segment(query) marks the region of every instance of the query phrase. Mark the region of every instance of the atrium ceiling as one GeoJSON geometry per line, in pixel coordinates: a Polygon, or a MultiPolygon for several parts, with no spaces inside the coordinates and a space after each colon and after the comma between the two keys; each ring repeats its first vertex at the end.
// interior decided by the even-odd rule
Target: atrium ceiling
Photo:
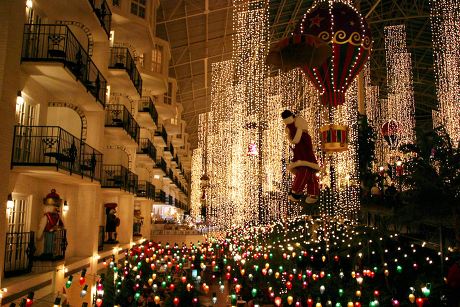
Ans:
{"type": "MultiPolygon", "coordinates": [[[[190,135],[190,141],[193,149],[197,146],[198,115],[210,110],[211,80],[211,63],[230,59],[232,52],[232,36],[233,31],[232,18],[233,9],[231,0],[160,0],[161,4],[158,12],[157,25],[157,35],[170,42],[171,48],[170,76],[176,78],[178,85],[177,100],[183,104],[184,109],[183,118],[187,123],[187,131],[190,135]]],[[[431,125],[431,110],[436,108],[436,97],[435,80],[433,68],[432,43],[430,21],[430,0],[413,0],[409,1],[391,0],[356,0],[355,5],[367,19],[370,25],[374,42],[371,58],[371,72],[373,85],[380,85],[381,98],[386,94],[386,73],[384,39],[384,26],[405,24],[407,33],[407,46],[412,56],[417,126],[428,129],[431,125]]],[[[313,3],[313,0],[269,0],[269,6],[271,42],[275,42],[287,36],[294,28],[300,18],[313,3]]]]}

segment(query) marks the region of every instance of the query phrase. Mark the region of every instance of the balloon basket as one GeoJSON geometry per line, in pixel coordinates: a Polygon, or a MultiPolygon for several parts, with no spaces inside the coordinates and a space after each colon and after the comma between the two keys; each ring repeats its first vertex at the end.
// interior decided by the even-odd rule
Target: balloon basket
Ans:
{"type": "Polygon", "coordinates": [[[320,128],[321,136],[322,148],[324,152],[342,152],[348,150],[348,127],[344,125],[329,124],[331,125],[325,125],[320,128]]]}

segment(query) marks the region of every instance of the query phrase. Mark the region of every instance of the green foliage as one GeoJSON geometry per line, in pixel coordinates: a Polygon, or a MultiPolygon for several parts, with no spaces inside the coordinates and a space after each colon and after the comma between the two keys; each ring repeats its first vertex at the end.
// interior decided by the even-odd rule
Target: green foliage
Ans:
{"type": "Polygon", "coordinates": [[[452,141],[444,129],[440,128],[428,133],[422,134],[418,139],[416,146],[412,145],[403,146],[401,150],[412,157],[404,164],[405,174],[402,179],[403,185],[409,189],[401,194],[404,206],[398,210],[398,216],[411,220],[421,218],[428,216],[433,217],[448,216],[453,213],[456,214],[457,208],[460,198],[460,152],[459,148],[454,147],[452,141]]]}
{"type": "Polygon", "coordinates": [[[116,297],[114,279],[114,273],[113,268],[108,267],[103,281],[104,293],[103,302],[102,306],[105,307],[111,307],[115,305],[116,297]]]}

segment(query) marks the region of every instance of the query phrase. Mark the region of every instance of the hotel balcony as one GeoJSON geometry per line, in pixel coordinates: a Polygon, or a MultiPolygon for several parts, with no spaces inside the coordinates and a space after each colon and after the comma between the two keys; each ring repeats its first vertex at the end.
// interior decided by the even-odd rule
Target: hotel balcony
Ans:
{"type": "Polygon", "coordinates": [[[89,180],[101,181],[102,169],[102,154],[95,149],[61,128],[56,126],[15,126],[14,132],[13,147],[11,166],[13,171],[24,172],[36,177],[57,179],[62,182],[69,183],[80,183],[82,179],[85,181],[89,180]]]}
{"type": "Polygon", "coordinates": [[[106,33],[109,38],[110,36],[111,24],[112,14],[109,5],[108,5],[106,0],[88,0],[92,8],[94,13],[98,19],[100,23],[100,24],[106,33]]]}
{"type": "MultiPolygon", "coordinates": [[[[43,253],[39,255],[36,254],[35,237],[35,232],[7,232],[6,235],[4,273],[5,277],[12,277],[27,274],[32,272],[35,263],[42,261],[58,261],[64,259],[68,243],[67,240],[67,230],[63,228],[50,232],[44,232],[44,244],[45,244],[43,253]]],[[[36,264],[35,267],[38,270],[42,269],[43,265],[41,264],[36,264]]]]}
{"type": "Polygon", "coordinates": [[[21,275],[29,273],[32,271],[33,261],[33,257],[36,249],[35,244],[35,236],[34,232],[17,232],[13,233],[6,233],[5,257],[4,268],[4,273],[5,277],[9,277],[21,275]]]}
{"type": "Polygon", "coordinates": [[[138,124],[134,118],[125,106],[121,104],[108,104],[105,109],[105,125],[107,134],[111,135],[116,137],[118,142],[124,145],[138,145],[140,136],[140,128],[138,124]]]}
{"type": "Polygon", "coordinates": [[[41,12],[46,12],[46,16],[51,20],[64,20],[77,21],[85,26],[90,32],[95,42],[106,42],[108,39],[110,34],[112,17],[112,13],[106,0],[80,0],[76,1],[48,0],[37,0],[36,3],[41,12]]]}
{"type": "Polygon", "coordinates": [[[129,193],[135,194],[138,189],[138,176],[129,170],[125,167],[121,165],[103,165],[102,180],[101,184],[102,188],[123,190],[129,193]]]}
{"type": "Polygon", "coordinates": [[[21,59],[22,63],[22,69],[27,73],[44,88],[53,94],[54,99],[58,100],[67,101],[77,104],[87,110],[93,111],[98,110],[105,106],[107,81],[93,62],[84,48],[79,42],[68,26],[64,25],[40,24],[25,24],[24,29],[23,42],[21,59]],[[96,100],[98,104],[91,102],[96,100]]]}
{"type": "Polygon", "coordinates": [[[140,198],[144,198],[150,200],[154,200],[155,198],[155,188],[152,183],[151,183],[148,181],[139,181],[138,187],[137,190],[136,197],[140,198]]]}
{"type": "Polygon", "coordinates": [[[133,57],[127,47],[111,47],[111,53],[109,65],[109,72],[111,76],[111,84],[115,88],[121,89],[126,95],[131,96],[135,96],[142,97],[142,79],[133,57]],[[131,87],[126,85],[131,84],[131,87]]]}
{"type": "Polygon", "coordinates": [[[153,128],[151,129],[156,129],[158,125],[158,113],[155,107],[153,100],[149,97],[142,97],[138,102],[138,113],[137,117],[140,124],[144,127],[153,128]]]}
{"type": "Polygon", "coordinates": [[[138,156],[137,160],[141,162],[154,163],[155,163],[156,159],[156,149],[152,143],[148,138],[141,138],[140,141],[139,145],[137,148],[137,152],[138,156]]]}
{"type": "Polygon", "coordinates": [[[160,203],[164,204],[166,201],[166,195],[164,191],[162,190],[158,190],[160,191],[156,191],[155,194],[154,200],[156,203],[160,203]]]}
{"type": "Polygon", "coordinates": [[[164,147],[167,145],[168,141],[168,135],[164,127],[162,127],[161,130],[156,130],[154,136],[154,140],[156,145],[157,143],[158,147],[164,147]]]}
{"type": "Polygon", "coordinates": [[[161,157],[160,161],[156,163],[155,167],[159,169],[163,172],[163,176],[166,176],[167,172],[167,164],[163,157],[161,157]]]}

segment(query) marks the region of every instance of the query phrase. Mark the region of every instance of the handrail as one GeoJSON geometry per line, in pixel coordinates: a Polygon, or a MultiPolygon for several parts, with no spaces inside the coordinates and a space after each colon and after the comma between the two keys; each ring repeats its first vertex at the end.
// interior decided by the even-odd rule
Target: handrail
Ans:
{"type": "Polygon", "coordinates": [[[78,174],[99,181],[101,180],[102,158],[102,153],[93,148],[59,126],[26,126],[18,125],[14,127],[13,149],[11,161],[11,167],[18,166],[55,166],[56,170],[61,169],[69,171],[72,174],[78,174]]]}
{"type": "Polygon", "coordinates": [[[135,61],[127,47],[117,46],[111,48],[111,53],[109,65],[109,68],[114,69],[125,69],[129,76],[131,80],[139,95],[142,96],[142,80],[141,75],[136,65],[135,61]]]}
{"type": "Polygon", "coordinates": [[[105,106],[106,98],[107,81],[91,59],[86,50],[80,43],[67,25],[58,24],[25,24],[24,29],[21,61],[26,62],[61,62],[85,87],[96,99],[102,106],[105,106]]]}

